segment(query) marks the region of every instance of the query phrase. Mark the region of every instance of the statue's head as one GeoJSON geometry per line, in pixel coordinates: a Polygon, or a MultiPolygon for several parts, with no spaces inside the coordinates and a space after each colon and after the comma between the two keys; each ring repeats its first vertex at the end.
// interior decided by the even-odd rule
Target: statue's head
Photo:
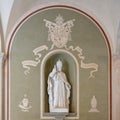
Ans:
{"type": "Polygon", "coordinates": [[[60,71],[62,70],[62,61],[59,59],[56,64],[57,70],[60,71]]]}

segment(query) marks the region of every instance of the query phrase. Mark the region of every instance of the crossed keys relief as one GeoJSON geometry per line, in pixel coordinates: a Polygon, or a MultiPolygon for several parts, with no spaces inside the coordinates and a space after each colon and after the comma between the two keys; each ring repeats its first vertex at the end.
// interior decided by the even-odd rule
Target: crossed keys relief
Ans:
{"type": "Polygon", "coordinates": [[[56,17],[55,22],[52,22],[46,19],[43,20],[44,23],[45,21],[45,27],[49,28],[48,29],[48,41],[52,43],[51,47],[50,48],[46,45],[43,45],[38,47],[33,50],[34,56],[35,54],[35,59],[33,60],[28,60],[22,61],[22,65],[24,69],[25,68],[24,74],[27,75],[31,72],[30,71],[31,67],[36,67],[42,60],[41,55],[42,57],[42,52],[45,51],[46,51],[46,55],[50,50],[53,51],[57,49],[63,49],[67,51],[72,51],[76,52],[78,57],[79,57],[80,63],[80,67],[85,69],[89,69],[89,68],[93,70],[90,71],[89,78],[96,77],[92,74],[97,71],[98,71],[98,64],[94,63],[84,63],[85,56],[83,56],[82,50],[79,46],[75,46],[75,47],[71,45],[72,46],[67,46],[67,43],[70,41],[72,41],[71,34],[72,30],[71,29],[74,25],[74,23],[75,19],[70,20],[65,22],[64,21],[63,17],[60,14],[56,17]]]}

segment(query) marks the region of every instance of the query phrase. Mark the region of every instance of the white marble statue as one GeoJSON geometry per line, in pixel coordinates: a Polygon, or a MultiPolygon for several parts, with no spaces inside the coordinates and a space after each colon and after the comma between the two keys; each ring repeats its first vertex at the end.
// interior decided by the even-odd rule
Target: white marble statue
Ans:
{"type": "Polygon", "coordinates": [[[61,60],[59,60],[56,62],[56,66],[55,64],[54,67],[51,73],[49,74],[48,79],[48,88],[49,102],[49,106],[50,112],[69,112],[69,103],[70,93],[71,85],[68,83],[65,73],[62,72],[62,65],[63,65],[61,60]]]}

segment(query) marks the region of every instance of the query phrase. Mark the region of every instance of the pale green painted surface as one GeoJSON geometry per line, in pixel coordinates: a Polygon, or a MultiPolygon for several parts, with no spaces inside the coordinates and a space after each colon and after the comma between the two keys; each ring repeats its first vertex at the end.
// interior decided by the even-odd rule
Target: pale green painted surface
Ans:
{"type": "MultiPolygon", "coordinates": [[[[72,20],[70,19],[75,19],[74,25],[71,35],[73,40],[68,42],[67,46],[73,45],[73,47],[78,46],[83,49],[83,54],[85,57],[85,63],[96,63],[100,66],[98,72],[94,73],[95,78],[88,79],[89,75],[90,69],[85,69],[81,68],[79,73],[80,77],[79,81],[80,83],[80,88],[79,94],[80,96],[79,101],[80,105],[79,106],[80,116],[79,120],[109,120],[108,115],[109,117],[109,109],[108,100],[109,96],[108,92],[109,76],[109,56],[106,44],[103,36],[93,22],[91,22],[88,18],[77,12],[67,9],[54,8],[48,10],[42,11],[28,19],[20,28],[16,34],[11,48],[10,57],[10,101],[10,120],[40,120],[40,99],[41,95],[40,80],[40,64],[36,67],[31,67],[30,73],[26,77],[24,74],[24,70],[25,70],[22,66],[21,62],[25,60],[34,60],[35,57],[32,51],[36,48],[42,45],[47,45],[50,49],[52,42],[47,41],[48,35],[48,30],[45,26],[45,21],[44,23],[43,19],[51,20],[50,21],[54,22],[54,20],[58,14],[62,15],[65,21],[72,20]],[[33,109],[30,109],[30,112],[23,113],[18,106],[19,103],[22,99],[25,92],[29,99],[33,109]],[[100,111],[100,113],[87,113],[90,109],[90,101],[93,95],[95,95],[98,101],[98,105],[97,107],[100,111]]],[[[61,53],[57,54],[50,58],[51,60],[56,59],[57,56],[62,56],[66,62],[65,65],[66,70],[65,71],[68,77],[68,79],[72,86],[72,90],[70,111],[75,112],[77,111],[76,108],[77,107],[76,102],[76,68],[72,58],[68,59],[71,57],[65,54],[61,53]],[[70,67],[69,71],[67,67],[70,67]]],[[[45,97],[44,98],[46,102],[45,105],[45,111],[48,111],[46,88],[45,87],[44,93],[45,97]]],[[[75,52],[70,51],[76,58],[80,65],[80,60],[75,52]]],[[[46,77],[45,78],[46,82],[47,76],[50,70],[44,68],[46,77]]],[[[42,56],[41,60],[45,57],[48,52],[43,51],[42,56]]],[[[50,63],[49,59],[45,66],[50,63]]],[[[52,69],[53,63],[50,64],[52,69]]]]}

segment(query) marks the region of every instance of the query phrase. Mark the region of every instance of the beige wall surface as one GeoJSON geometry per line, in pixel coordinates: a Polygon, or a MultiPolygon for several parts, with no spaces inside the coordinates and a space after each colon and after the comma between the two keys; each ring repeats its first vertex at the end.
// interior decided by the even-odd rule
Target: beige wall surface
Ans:
{"type": "MultiPolygon", "coordinates": [[[[7,83],[7,73],[8,69],[5,69],[7,65],[8,59],[6,59],[5,65],[4,62],[4,58],[8,58],[6,56],[6,51],[7,51],[10,39],[16,27],[27,15],[36,10],[40,8],[52,5],[65,5],[74,7],[84,11],[85,12],[92,16],[101,26],[103,28],[109,39],[110,44],[112,53],[112,104],[112,112],[113,120],[120,120],[120,108],[119,110],[120,102],[120,89],[119,78],[120,68],[119,70],[120,64],[120,54],[119,56],[120,51],[119,44],[120,39],[119,41],[120,17],[120,13],[119,15],[120,7],[120,1],[118,0],[102,0],[98,1],[94,0],[83,0],[85,1],[79,0],[29,0],[19,0],[21,1],[15,0],[0,0],[0,41],[1,39],[0,46],[1,50],[0,57],[1,62],[0,73],[0,93],[1,97],[0,102],[0,109],[1,107],[0,114],[0,120],[7,120],[7,114],[6,110],[7,104],[7,100],[5,96],[8,94],[7,83]]],[[[82,49],[87,50],[85,49],[80,46],[82,49]]],[[[31,51],[31,55],[33,55],[31,51]]],[[[85,54],[85,52],[82,53],[85,54]]],[[[33,57],[34,60],[34,55],[33,57]]],[[[84,59],[87,60],[89,59],[84,59]]],[[[21,99],[23,98],[22,96],[21,99]]]]}

